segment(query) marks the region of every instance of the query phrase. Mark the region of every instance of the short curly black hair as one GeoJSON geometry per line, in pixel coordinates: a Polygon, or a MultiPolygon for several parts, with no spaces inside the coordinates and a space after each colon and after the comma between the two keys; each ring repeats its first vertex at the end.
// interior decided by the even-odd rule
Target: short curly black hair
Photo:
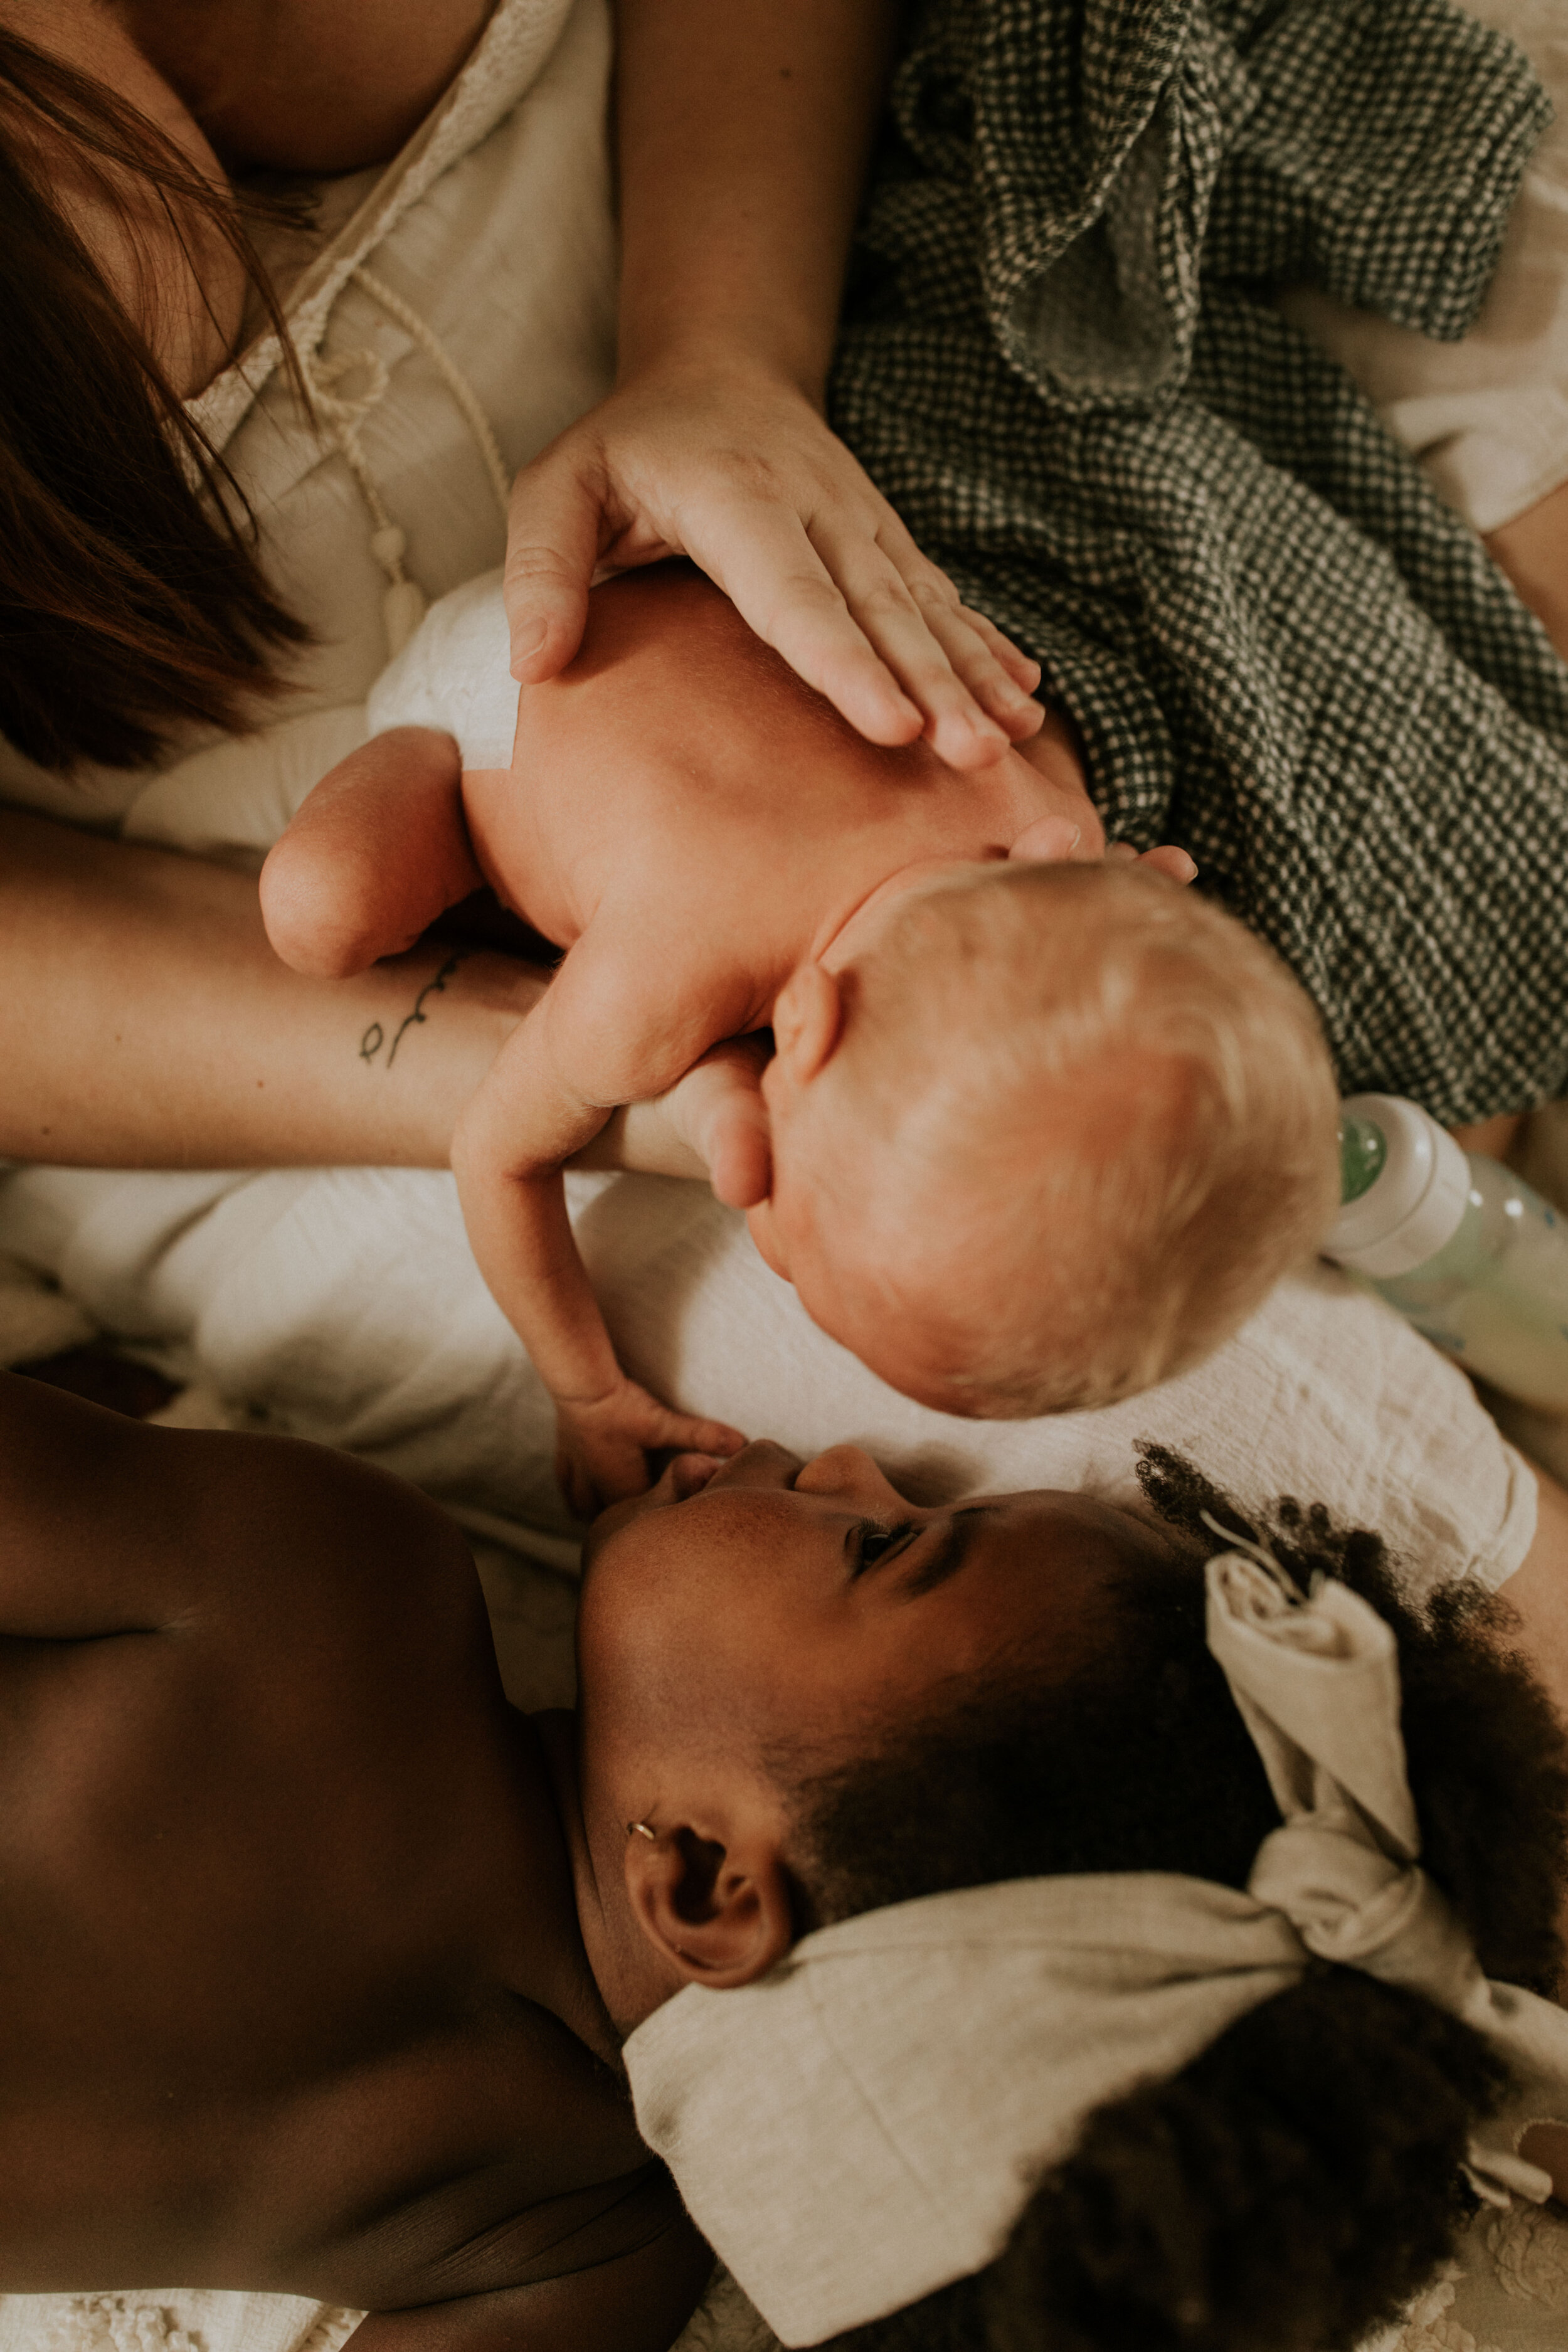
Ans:
{"type": "MultiPolygon", "coordinates": [[[[1112,1589],[1113,1622],[1094,1663],[1045,1699],[1014,1671],[987,1692],[959,1694],[938,1718],[903,1728],[875,1755],[802,1780],[794,1795],[791,1863],[813,1918],[829,1920],[951,1887],[1038,1874],[1157,1869],[1242,1885],[1278,1812],[1257,1754],[1205,1639],[1204,1559],[1217,1548],[1201,1515],[1264,1542],[1301,1583],[1321,1572],[1344,1579],[1391,1622],[1400,1649],[1405,1738],[1428,1868],[1468,1926],[1488,1974],[1551,1994],[1563,1959],[1555,1924],[1568,1823],[1568,1743],[1547,1697],[1509,1646],[1507,1607],[1469,1586],[1446,1589],[1419,1612],[1403,1596],[1376,1535],[1335,1529],[1323,1507],[1283,1499],[1263,1518],[1248,1516],[1179,1455],[1143,1447],[1140,1478],[1171,1539],[1168,1561],[1134,1546],[1112,1589]]],[[[1044,2175],[998,2261],[900,2311],[833,2339],[831,2352],[1337,2352],[1394,2315],[1445,2256],[1473,2205],[1459,2171],[1468,2132],[1507,2089],[1500,2064],[1475,2032],[1425,2000],[1343,1968],[1315,1964],[1297,1987],[1258,2006],[1180,2073],[1098,2109],[1072,2154],[1044,2175]]]]}

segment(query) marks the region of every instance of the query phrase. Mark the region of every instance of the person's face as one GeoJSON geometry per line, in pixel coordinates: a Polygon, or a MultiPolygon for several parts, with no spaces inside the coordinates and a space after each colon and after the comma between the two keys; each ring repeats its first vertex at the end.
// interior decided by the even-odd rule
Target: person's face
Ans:
{"type": "Polygon", "coordinates": [[[608,1921],[598,1933],[584,1920],[600,1986],[619,2022],[634,2021],[689,1976],[714,1984],[745,1981],[791,1940],[763,1884],[788,1844],[789,1806],[777,1759],[803,1753],[826,1765],[873,1752],[889,1727],[918,1719],[954,1686],[1003,1673],[1038,1677],[1043,1691],[1069,1678],[1105,1636],[1107,1580],[1131,1547],[1162,1541],[1132,1516],[1075,1493],[1033,1492],[931,1508],[909,1505],[858,1447],[841,1445],[805,1464],[771,1444],[754,1444],[721,1466],[681,1456],[647,1496],[605,1512],[589,1535],[579,1621],[580,1790],[593,1880],[608,1921]],[[761,1886],[751,1940],[721,1937],[725,1876],[761,1886]],[[647,1941],[661,1947],[662,1978],[623,1929],[627,1897],[647,1941]],[[665,1934],[647,1885],[663,1868],[674,1926],[665,1934]]]}
{"type": "MultiPolygon", "coordinates": [[[[762,1073],[762,1094],[769,1122],[770,1192],[747,1212],[752,1238],[767,1265],[794,1286],[811,1319],[890,1385],[931,1408],[964,1413],[974,1409],[952,1377],[954,1349],[946,1317],[931,1313],[931,1294],[950,1300],[973,1290],[975,1258],[950,1226],[973,1223],[972,1204],[949,1202],[946,1234],[933,1234],[927,1200],[919,1199],[913,1232],[907,1213],[904,1156],[909,1139],[898,1134],[899,1106],[890,1130],[883,1085],[868,1091],[864,1072],[845,1051],[846,1010],[839,980],[821,963],[807,962],[794,973],[774,1007],[775,1051],[762,1073]],[[926,1279],[911,1287],[910,1275],[917,1267],[926,1279]]],[[[872,917],[874,929],[900,900],[894,899],[872,917]]]]}
{"type": "MultiPolygon", "coordinates": [[[[971,1201],[953,1199],[948,1229],[941,1232],[923,1201],[912,1216],[886,1186],[880,1197],[846,1202],[842,1189],[823,1200],[807,1197],[788,1166],[770,1202],[750,1216],[753,1236],[767,1264],[792,1282],[811,1320],[892,1389],[933,1411],[963,1417],[1005,1418],[1009,1412],[973,1374],[978,1331],[987,1339],[1016,1320],[1016,1272],[993,1263],[1004,1255],[971,1201]]],[[[1035,1289],[1041,1287],[1038,1271],[1029,1267],[1035,1289]]]]}

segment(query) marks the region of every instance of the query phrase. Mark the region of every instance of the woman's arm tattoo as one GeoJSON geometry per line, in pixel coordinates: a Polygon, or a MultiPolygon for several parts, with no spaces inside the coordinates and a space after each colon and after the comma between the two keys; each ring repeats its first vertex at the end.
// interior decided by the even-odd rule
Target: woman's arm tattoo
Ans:
{"type": "MultiPolygon", "coordinates": [[[[429,1016],[424,1009],[429,996],[444,992],[448,980],[465,959],[460,952],[447,958],[432,979],[420,989],[411,1010],[397,1028],[381,1066],[385,1070],[390,1069],[405,1035],[412,1025],[426,1024],[429,1016]]],[[[386,1041],[386,1034],[382,1023],[373,1022],[363,1034],[358,1047],[359,1057],[368,1065],[376,1062],[386,1041]]]]}

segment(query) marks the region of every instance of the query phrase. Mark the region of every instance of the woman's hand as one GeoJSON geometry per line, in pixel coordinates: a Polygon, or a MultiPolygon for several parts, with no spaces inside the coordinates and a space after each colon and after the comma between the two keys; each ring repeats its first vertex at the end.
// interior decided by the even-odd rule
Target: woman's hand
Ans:
{"type": "Polygon", "coordinates": [[[515,677],[532,684],[557,674],[581,643],[588,586],[596,575],[675,555],[689,556],[729,596],[752,628],[870,740],[893,746],[928,736],[941,758],[961,770],[987,766],[1040,724],[1028,695],[1039,673],[982,617],[964,611],[945,574],[927,560],[821,414],[853,226],[902,9],[894,0],[616,0],[616,119],[622,256],[618,389],[523,472],[514,490],[506,580],[515,677]]]}
{"type": "Polygon", "coordinates": [[[893,746],[928,736],[939,755],[957,770],[984,767],[1037,731],[1043,714],[1029,696],[1040,672],[985,619],[963,606],[948,577],[922,556],[907,530],[804,393],[784,374],[734,362],[701,363],[665,358],[626,382],[519,475],[512,499],[506,586],[515,677],[532,684],[556,675],[574,655],[583,635],[589,586],[595,577],[676,555],[689,555],[731,598],[749,625],[868,740],[893,746]]]}

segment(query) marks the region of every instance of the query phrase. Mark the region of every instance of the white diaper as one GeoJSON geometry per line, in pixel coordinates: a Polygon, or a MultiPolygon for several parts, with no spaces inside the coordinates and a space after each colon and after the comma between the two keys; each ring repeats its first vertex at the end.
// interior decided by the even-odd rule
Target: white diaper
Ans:
{"type": "Polygon", "coordinates": [[[379,677],[368,698],[367,715],[373,735],[400,725],[419,725],[441,730],[457,738],[464,769],[510,769],[521,687],[510,673],[510,639],[501,591],[502,572],[497,568],[448,594],[434,605],[408,644],[379,677]]]}

